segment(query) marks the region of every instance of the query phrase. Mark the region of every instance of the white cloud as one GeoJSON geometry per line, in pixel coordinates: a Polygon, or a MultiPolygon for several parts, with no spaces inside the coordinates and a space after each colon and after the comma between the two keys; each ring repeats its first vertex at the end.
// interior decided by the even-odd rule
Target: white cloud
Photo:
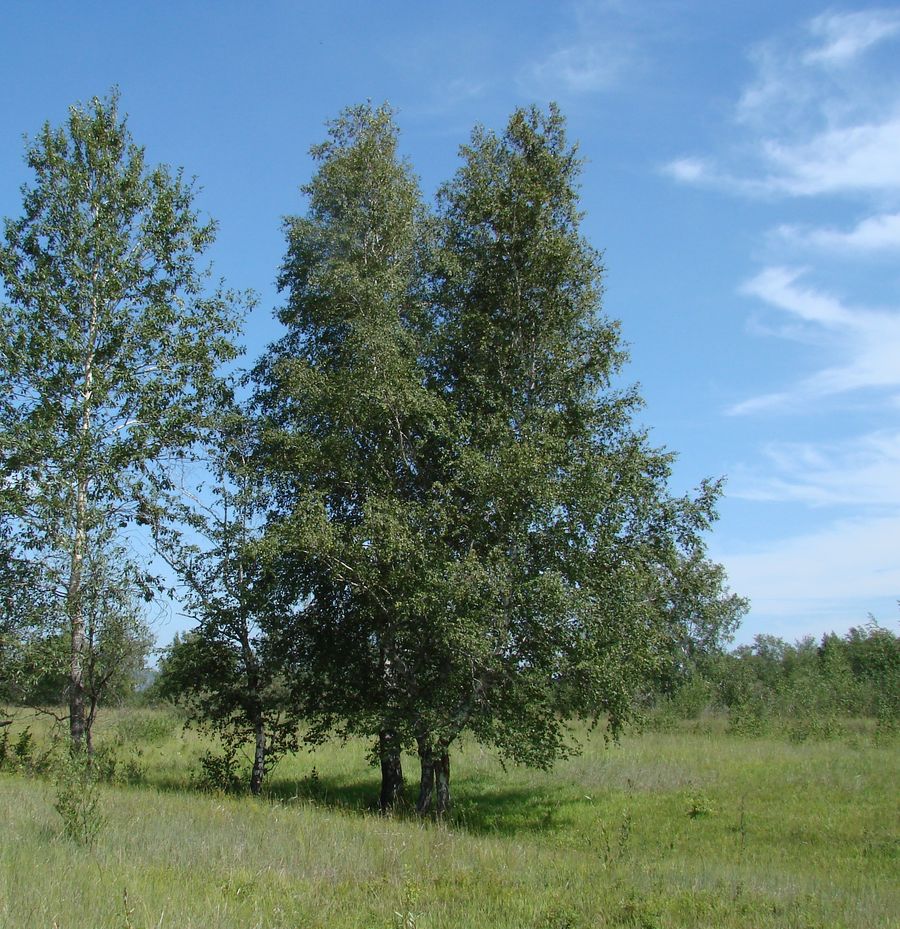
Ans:
{"type": "Polygon", "coordinates": [[[900,191],[900,114],[879,122],[854,125],[827,130],[799,143],[766,140],[762,143],[760,153],[769,171],[763,182],[774,191],[781,190],[792,195],[801,195],[869,191],[900,191]]]}
{"type": "Polygon", "coordinates": [[[725,170],[714,158],[685,155],[663,165],[662,171],[679,182],[720,188],[735,193],[754,196],[784,195],[806,197],[821,195],[900,195],[900,108],[898,113],[880,121],[828,129],[800,139],[765,138],[756,140],[752,148],[752,164],[746,164],[741,171],[725,170]]]}
{"type": "MultiPolygon", "coordinates": [[[[768,441],[756,463],[736,468],[728,495],[770,508],[774,527],[790,513],[815,510],[819,521],[828,507],[841,507],[841,518],[812,530],[712,554],[726,566],[732,587],[753,602],[750,624],[801,634],[865,621],[865,609],[881,609],[886,618],[900,595],[900,425],[900,306],[870,306],[810,283],[817,268],[765,267],[740,289],[759,304],[757,331],[811,345],[812,366],[733,406],[729,414],[826,411],[835,399],[852,396],[853,404],[881,416],[882,429],[839,441],[831,430],[814,441],[768,441]]],[[[900,56],[890,57],[900,42],[900,9],[825,13],[750,50],[752,74],[735,100],[731,143],[715,151],[681,156],[663,168],[677,182],[768,200],[797,210],[796,198],[812,201],[818,220],[782,215],[773,235],[783,252],[787,244],[805,249],[805,260],[829,260],[828,278],[840,280],[842,268],[833,257],[891,254],[900,249],[900,56]],[[863,203],[858,223],[847,228],[827,216],[828,202],[836,198],[863,203]]],[[[818,417],[809,430],[826,421],[818,417]]]]}
{"type": "Polygon", "coordinates": [[[838,521],[819,530],[785,538],[756,551],[726,553],[716,552],[716,556],[727,568],[730,587],[751,599],[755,610],[770,613],[794,614],[802,602],[805,609],[831,607],[839,600],[872,601],[883,597],[900,598],[900,560],[895,556],[900,549],[900,513],[880,517],[856,518],[838,521]]]}
{"type": "Polygon", "coordinates": [[[809,30],[812,35],[823,40],[823,44],[809,51],[804,57],[805,62],[826,65],[845,65],[858,57],[874,45],[900,33],[900,12],[893,10],[870,10],[850,13],[825,13],[813,19],[809,25],[809,30]]]}
{"type": "Polygon", "coordinates": [[[518,76],[519,85],[526,94],[546,97],[603,93],[619,87],[643,60],[642,50],[652,39],[652,16],[644,6],[617,0],[575,0],[562,6],[561,29],[546,45],[547,53],[521,70],[518,76]]]}
{"type": "Polygon", "coordinates": [[[545,91],[554,92],[586,93],[605,91],[617,85],[630,64],[631,57],[626,45],[621,42],[593,42],[589,41],[561,48],[555,51],[547,57],[531,66],[527,73],[526,83],[535,84],[545,91]]]}
{"type": "Polygon", "coordinates": [[[814,227],[784,224],[774,230],[776,236],[798,246],[837,252],[868,253],[887,252],[900,250],[900,212],[896,213],[883,213],[867,217],[851,229],[844,231],[831,227],[814,227]]]}
{"type": "Polygon", "coordinates": [[[804,270],[775,266],[767,268],[743,285],[742,292],[760,299],[804,320],[833,328],[852,325],[853,315],[836,297],[796,285],[804,270]]]}
{"type": "Polygon", "coordinates": [[[748,54],[756,72],[754,78],[742,91],[735,108],[735,119],[739,123],[762,131],[776,123],[784,125],[797,118],[808,119],[808,109],[813,107],[817,96],[821,94],[821,82],[812,80],[808,69],[804,67],[796,54],[782,49],[771,43],[763,43],[748,54]]]}
{"type": "Polygon", "coordinates": [[[787,390],[754,397],[735,405],[729,412],[739,414],[782,408],[861,389],[894,389],[900,386],[900,313],[895,311],[851,308],[834,296],[797,284],[802,270],[774,267],[766,269],[743,286],[742,291],[787,314],[792,326],[785,334],[817,344],[825,342],[841,355],[842,362],[822,369],[798,382],[787,390]]]}
{"type": "Polygon", "coordinates": [[[900,431],[883,430],[853,438],[837,443],[785,442],[771,443],[763,450],[767,466],[755,470],[739,472],[730,484],[729,495],[741,499],[775,502],[798,502],[818,506],[868,506],[900,508],[900,431]]]}
{"type": "Polygon", "coordinates": [[[803,31],[761,43],[749,53],[755,72],[735,104],[734,116],[742,137],[716,160],[687,155],[670,163],[667,172],[681,182],[718,186],[740,194],[804,196],[827,194],[878,195],[900,196],[900,82],[896,68],[890,69],[866,53],[878,44],[900,40],[900,11],[870,10],[846,14],[828,13],[809,21],[803,31]],[[678,171],[678,165],[702,165],[702,171],[678,171]]]}
{"type": "Polygon", "coordinates": [[[690,183],[698,182],[710,177],[712,173],[710,163],[706,160],[694,157],[687,157],[674,160],[663,166],[663,172],[679,181],[690,183]]]}

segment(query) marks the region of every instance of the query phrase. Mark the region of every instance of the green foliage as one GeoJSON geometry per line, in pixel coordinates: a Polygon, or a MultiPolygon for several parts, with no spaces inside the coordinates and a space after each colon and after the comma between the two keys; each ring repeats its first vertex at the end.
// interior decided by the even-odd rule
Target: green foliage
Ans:
{"type": "Polygon", "coordinates": [[[25,152],[34,181],[23,188],[22,216],[6,220],[0,247],[0,273],[5,299],[0,305],[0,517],[12,530],[14,556],[30,564],[49,603],[50,634],[65,630],[70,642],[69,694],[72,738],[78,744],[85,733],[84,676],[88,652],[86,611],[93,596],[109,601],[126,575],[149,596],[152,579],[144,566],[118,552],[115,539],[137,513],[136,499],[167,481],[166,468],[199,438],[219,393],[218,366],[235,358],[241,299],[223,290],[206,291],[207,272],[198,265],[214,238],[214,224],[201,222],[194,207],[194,189],[179,172],[147,166],[143,150],[134,143],[113,95],[71,107],[64,127],[43,126],[25,152]],[[122,572],[113,577],[98,565],[102,559],[122,572]],[[107,583],[90,590],[90,582],[102,576],[107,583]]]}
{"type": "Polygon", "coordinates": [[[97,779],[101,782],[134,785],[144,782],[145,772],[143,761],[143,749],[130,744],[119,737],[114,740],[106,741],[93,751],[92,764],[97,779]]]}
{"type": "Polygon", "coordinates": [[[4,727],[0,734],[0,771],[7,771],[30,776],[40,776],[46,773],[55,761],[56,747],[52,740],[48,747],[39,743],[30,725],[24,725],[13,737],[9,728],[4,727]]]}
{"type": "Polygon", "coordinates": [[[9,540],[14,538],[15,528],[9,491],[3,476],[3,437],[0,429],[0,702],[15,703],[23,701],[23,695],[34,689],[39,690],[34,703],[57,704],[65,693],[65,672],[52,641],[53,625],[53,602],[45,587],[41,565],[29,560],[9,540]]]}
{"type": "Polygon", "coordinates": [[[34,742],[31,728],[27,727],[22,730],[13,746],[13,753],[16,763],[21,766],[26,766],[31,762],[34,749],[34,742]]]}
{"type": "Polygon", "coordinates": [[[397,156],[397,133],[388,110],[362,106],[345,111],[313,153],[319,169],[307,188],[309,213],[286,221],[288,247],[279,282],[288,298],[279,318],[288,330],[255,370],[264,431],[257,460],[264,473],[272,514],[262,551],[293,600],[293,623],[285,623],[284,647],[313,739],[331,730],[377,736],[383,764],[386,745],[418,745],[424,771],[465,729],[513,759],[544,767],[571,750],[567,723],[573,715],[606,721],[615,732],[631,712],[633,693],[693,642],[705,650],[727,637],[745,603],[725,592],[721,570],[704,560],[701,534],[712,522],[718,485],[705,483],[695,496],[676,500],[667,491],[672,455],[652,447],[633,419],[641,403],[636,391],[613,387],[625,359],[616,324],[601,316],[602,266],[579,232],[578,161],[558,111],[517,110],[500,136],[479,128],[462,152],[462,167],[440,193],[437,217],[427,219],[410,168],[397,156]]]}
{"type": "Polygon", "coordinates": [[[222,753],[206,752],[201,756],[198,762],[199,770],[193,780],[193,786],[202,791],[220,793],[237,793],[243,788],[245,779],[239,771],[239,761],[236,748],[228,745],[222,753]]]}
{"type": "Polygon", "coordinates": [[[85,756],[74,753],[66,753],[58,762],[55,774],[55,794],[54,807],[62,820],[63,832],[68,839],[89,849],[93,848],[105,824],[97,772],[85,756]]]}
{"type": "MultiPolygon", "coordinates": [[[[119,551],[109,548],[93,550],[83,561],[81,610],[84,627],[82,686],[90,715],[100,704],[119,705],[134,695],[152,646],[152,637],[143,617],[143,599],[138,579],[119,551]]],[[[11,703],[39,707],[57,707],[66,703],[70,685],[71,633],[64,628],[64,622],[49,612],[39,627],[17,627],[17,640],[10,645],[6,658],[6,696],[11,703]]]]}
{"type": "Polygon", "coordinates": [[[278,282],[288,298],[279,316],[288,333],[270,348],[256,370],[257,403],[263,419],[262,442],[256,461],[263,472],[270,497],[269,518],[262,553],[293,608],[292,622],[282,622],[281,651],[290,663],[295,700],[311,726],[308,737],[314,741],[331,730],[373,736],[393,730],[393,753],[414,737],[417,709],[428,686],[423,674],[440,609],[430,593],[442,576],[443,533],[437,520],[434,456],[440,455],[445,416],[442,398],[426,386],[424,365],[434,318],[425,290],[430,231],[411,170],[397,155],[397,132],[389,109],[361,106],[348,109],[330,125],[327,141],[311,150],[319,169],[304,191],[309,200],[308,214],[286,220],[287,251],[278,282]]]}
{"type": "Polygon", "coordinates": [[[407,879],[404,884],[401,903],[399,909],[394,912],[394,929],[417,929],[420,925],[419,918],[417,914],[421,896],[421,887],[417,882],[407,879]]]}
{"type": "Polygon", "coordinates": [[[691,820],[712,815],[715,811],[711,801],[707,795],[701,790],[693,790],[688,794],[686,811],[687,815],[691,820]]]}
{"type": "Polygon", "coordinates": [[[844,734],[848,717],[876,719],[879,732],[887,736],[897,727],[900,716],[900,638],[873,621],[863,628],[853,628],[843,637],[827,633],[818,644],[810,637],[791,644],[773,636],[757,636],[752,645],[739,647],[731,653],[710,654],[672,689],[664,684],[649,715],[651,725],[665,728],[668,720],[697,719],[702,713],[728,710],[729,732],[752,737],[767,732],[779,733],[796,742],[833,739],[844,734]]]}
{"type": "Polygon", "coordinates": [[[182,585],[185,605],[198,624],[194,630],[173,642],[163,655],[152,695],[181,705],[190,722],[214,731],[229,750],[251,742],[255,759],[249,787],[258,794],[264,777],[282,754],[297,748],[297,714],[285,681],[280,647],[286,632],[277,626],[281,600],[272,576],[258,553],[262,504],[249,458],[255,441],[254,426],[247,415],[231,402],[223,402],[208,448],[210,466],[215,478],[211,495],[202,488],[169,493],[164,504],[146,505],[143,517],[151,522],[158,550],[175,570],[182,585]]]}

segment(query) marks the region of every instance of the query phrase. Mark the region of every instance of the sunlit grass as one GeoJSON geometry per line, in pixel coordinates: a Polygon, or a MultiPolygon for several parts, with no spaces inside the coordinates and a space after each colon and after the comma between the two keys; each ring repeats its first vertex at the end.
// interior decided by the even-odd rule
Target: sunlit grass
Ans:
{"type": "MultiPolygon", "coordinates": [[[[63,839],[49,781],[8,774],[0,777],[0,926],[86,929],[253,927],[532,927],[570,929],[604,926],[667,927],[899,926],[898,861],[898,743],[878,744],[862,729],[841,740],[803,743],[726,736],[716,729],[632,735],[607,748],[599,737],[587,741],[584,753],[547,772],[508,768],[472,744],[453,754],[454,813],[445,823],[421,822],[408,812],[385,819],[370,809],[379,783],[362,743],[331,745],[284,760],[275,771],[263,800],[198,793],[191,785],[198,758],[210,744],[158,712],[108,714],[97,741],[117,744],[120,758],[133,758],[142,775],[140,785],[103,787],[102,806],[105,823],[92,852],[63,839]]],[[[413,757],[403,764],[409,780],[416,776],[413,757]]]]}

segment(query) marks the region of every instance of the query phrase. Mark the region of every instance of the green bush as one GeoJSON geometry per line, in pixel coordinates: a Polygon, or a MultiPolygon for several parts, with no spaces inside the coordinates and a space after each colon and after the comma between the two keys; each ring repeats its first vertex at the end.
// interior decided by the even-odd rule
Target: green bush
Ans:
{"type": "Polygon", "coordinates": [[[207,751],[199,760],[200,771],[195,774],[193,780],[194,786],[200,790],[217,793],[237,793],[242,790],[245,780],[240,776],[237,755],[237,750],[233,747],[227,747],[222,755],[207,751]]]}
{"type": "Polygon", "coordinates": [[[105,822],[101,809],[101,800],[96,769],[84,755],[68,753],[57,764],[55,783],[56,796],[54,807],[62,819],[64,836],[76,843],[89,848],[94,846],[105,822]]]}

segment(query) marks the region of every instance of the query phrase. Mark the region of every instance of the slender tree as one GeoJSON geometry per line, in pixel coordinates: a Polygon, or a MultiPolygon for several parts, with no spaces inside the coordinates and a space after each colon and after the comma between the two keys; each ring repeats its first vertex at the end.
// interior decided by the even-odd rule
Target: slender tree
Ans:
{"type": "Polygon", "coordinates": [[[0,362],[11,397],[0,406],[3,467],[15,507],[18,550],[46,563],[54,591],[69,628],[69,723],[73,746],[82,746],[85,734],[85,564],[132,516],[138,490],[173,457],[183,456],[201,432],[216,392],[217,367],[235,357],[242,301],[220,288],[209,290],[200,260],[213,240],[215,224],[201,220],[194,206],[194,187],[178,172],[147,166],[143,150],[134,144],[114,94],[72,107],[62,128],[45,125],[26,150],[34,181],[23,188],[23,215],[6,221],[0,252],[0,275],[7,298],[0,308],[0,362]]]}
{"type": "Polygon", "coordinates": [[[296,749],[298,724],[285,684],[280,653],[280,596],[277,586],[256,551],[261,525],[261,507],[250,454],[256,443],[252,421],[235,405],[224,402],[209,449],[209,474],[205,470],[197,486],[190,487],[182,480],[154,505],[147,501],[140,518],[151,523],[158,551],[174,570],[181,584],[183,605],[198,625],[167,651],[158,693],[186,706],[193,722],[216,733],[229,749],[252,744],[251,793],[260,794],[265,775],[284,752],[296,749]]]}
{"type": "Polygon", "coordinates": [[[311,150],[319,169],[304,191],[309,199],[308,213],[286,220],[287,254],[278,280],[288,299],[278,318],[289,330],[269,351],[257,369],[258,401],[266,425],[259,459],[270,487],[272,511],[268,534],[269,551],[295,586],[295,602],[304,608],[291,637],[301,701],[313,735],[331,730],[377,736],[374,754],[382,769],[381,807],[392,807],[403,787],[400,753],[410,709],[403,665],[409,639],[421,634],[420,615],[409,607],[430,550],[421,495],[427,449],[440,425],[441,400],[426,388],[421,363],[432,322],[425,296],[424,258],[430,240],[417,185],[408,165],[397,155],[397,133],[389,108],[365,106],[349,108],[330,125],[327,141],[311,150]]]}
{"type": "Polygon", "coordinates": [[[701,533],[713,518],[717,485],[703,485],[695,498],[674,499],[667,489],[672,454],[653,448],[634,419],[641,402],[635,390],[614,387],[625,357],[616,324],[601,316],[602,268],[599,257],[580,235],[577,187],[580,162],[565,137],[563,116],[553,106],[545,114],[534,108],[514,112],[503,135],[479,129],[462,152],[462,168],[441,193],[442,246],[436,293],[442,324],[434,362],[435,384],[454,410],[455,439],[439,481],[445,494],[447,557],[431,610],[433,629],[422,667],[430,685],[420,689],[416,727],[422,771],[419,808],[445,810],[449,803],[450,746],[464,729],[516,761],[545,766],[572,749],[567,721],[575,716],[604,721],[615,733],[629,714],[635,691],[671,645],[671,614],[661,607],[660,578],[676,579],[684,559],[702,551],[701,533]]]}

